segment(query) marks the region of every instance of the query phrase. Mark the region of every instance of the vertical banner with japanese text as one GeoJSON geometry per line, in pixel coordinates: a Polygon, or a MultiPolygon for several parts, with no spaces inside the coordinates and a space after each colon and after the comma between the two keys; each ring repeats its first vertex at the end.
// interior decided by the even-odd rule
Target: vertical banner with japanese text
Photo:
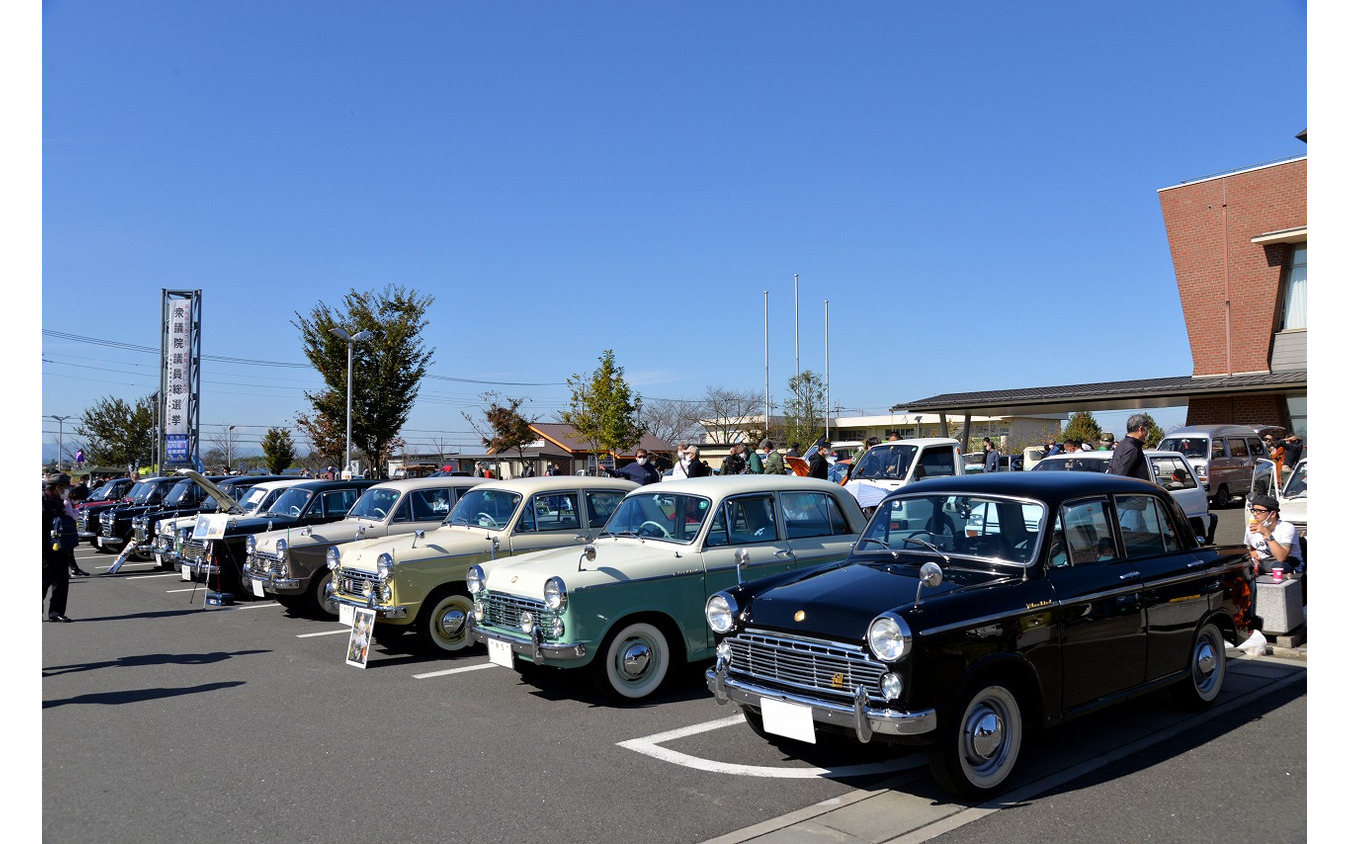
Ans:
{"type": "Polygon", "coordinates": [[[162,352],[162,389],[160,395],[160,414],[165,446],[164,461],[169,464],[190,464],[194,462],[197,422],[199,343],[200,291],[166,291],[163,303],[165,329],[162,352]]]}

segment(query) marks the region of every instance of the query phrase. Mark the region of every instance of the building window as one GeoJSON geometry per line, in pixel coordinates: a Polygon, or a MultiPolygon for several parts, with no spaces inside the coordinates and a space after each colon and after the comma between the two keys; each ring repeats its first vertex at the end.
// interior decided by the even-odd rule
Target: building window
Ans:
{"type": "Polygon", "coordinates": [[[1298,329],[1306,329],[1307,293],[1307,242],[1292,245],[1291,252],[1292,258],[1286,283],[1284,306],[1283,330],[1298,329]]]}

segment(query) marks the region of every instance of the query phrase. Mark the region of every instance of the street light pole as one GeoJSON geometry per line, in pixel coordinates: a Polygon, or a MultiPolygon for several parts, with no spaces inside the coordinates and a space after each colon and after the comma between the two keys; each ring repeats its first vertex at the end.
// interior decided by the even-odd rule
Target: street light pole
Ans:
{"type": "Polygon", "coordinates": [[[347,367],[346,425],[346,440],[345,469],[350,473],[351,465],[352,409],[353,350],[355,342],[362,342],[371,338],[375,335],[369,330],[364,330],[352,336],[344,329],[335,326],[330,330],[348,342],[347,367]]]}
{"type": "Polygon", "coordinates": [[[73,418],[69,415],[51,415],[48,417],[58,421],[58,462],[57,471],[61,472],[63,468],[63,424],[66,419],[73,418]]]}
{"type": "Polygon", "coordinates": [[[225,468],[227,474],[232,472],[232,452],[233,436],[232,432],[236,429],[234,424],[227,427],[226,438],[226,463],[225,468]]]}

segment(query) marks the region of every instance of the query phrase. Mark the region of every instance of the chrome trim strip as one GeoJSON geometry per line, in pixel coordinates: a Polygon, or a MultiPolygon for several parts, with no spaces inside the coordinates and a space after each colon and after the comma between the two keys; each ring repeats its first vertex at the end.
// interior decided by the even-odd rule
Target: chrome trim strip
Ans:
{"type": "Polygon", "coordinates": [[[473,641],[485,644],[490,640],[508,643],[514,654],[528,655],[538,663],[549,660],[560,660],[584,658],[588,653],[585,643],[561,644],[554,645],[539,643],[532,640],[521,640],[485,631],[475,624],[468,632],[473,641]]]}
{"type": "Polygon", "coordinates": [[[330,591],[326,597],[334,603],[347,605],[358,608],[375,610],[377,618],[386,618],[403,619],[408,617],[408,608],[403,606],[385,607],[375,605],[372,601],[358,600],[343,597],[330,591]]]}
{"type": "Polygon", "coordinates": [[[851,728],[862,742],[868,741],[873,734],[916,736],[929,734],[937,730],[936,710],[901,711],[861,706],[856,701],[846,704],[842,704],[799,695],[794,695],[744,682],[727,676],[715,667],[704,672],[707,686],[721,702],[722,696],[740,705],[758,709],[763,698],[809,707],[813,720],[819,723],[851,728]]]}

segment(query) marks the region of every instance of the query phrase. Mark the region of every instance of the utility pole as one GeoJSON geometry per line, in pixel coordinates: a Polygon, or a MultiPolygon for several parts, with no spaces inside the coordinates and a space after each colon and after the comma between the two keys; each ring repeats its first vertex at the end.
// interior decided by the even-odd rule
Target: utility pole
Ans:
{"type": "Polygon", "coordinates": [[[63,467],[64,454],[63,445],[63,424],[66,419],[73,418],[69,415],[50,415],[47,417],[58,421],[58,452],[57,469],[58,473],[62,471],[63,467]]]}

